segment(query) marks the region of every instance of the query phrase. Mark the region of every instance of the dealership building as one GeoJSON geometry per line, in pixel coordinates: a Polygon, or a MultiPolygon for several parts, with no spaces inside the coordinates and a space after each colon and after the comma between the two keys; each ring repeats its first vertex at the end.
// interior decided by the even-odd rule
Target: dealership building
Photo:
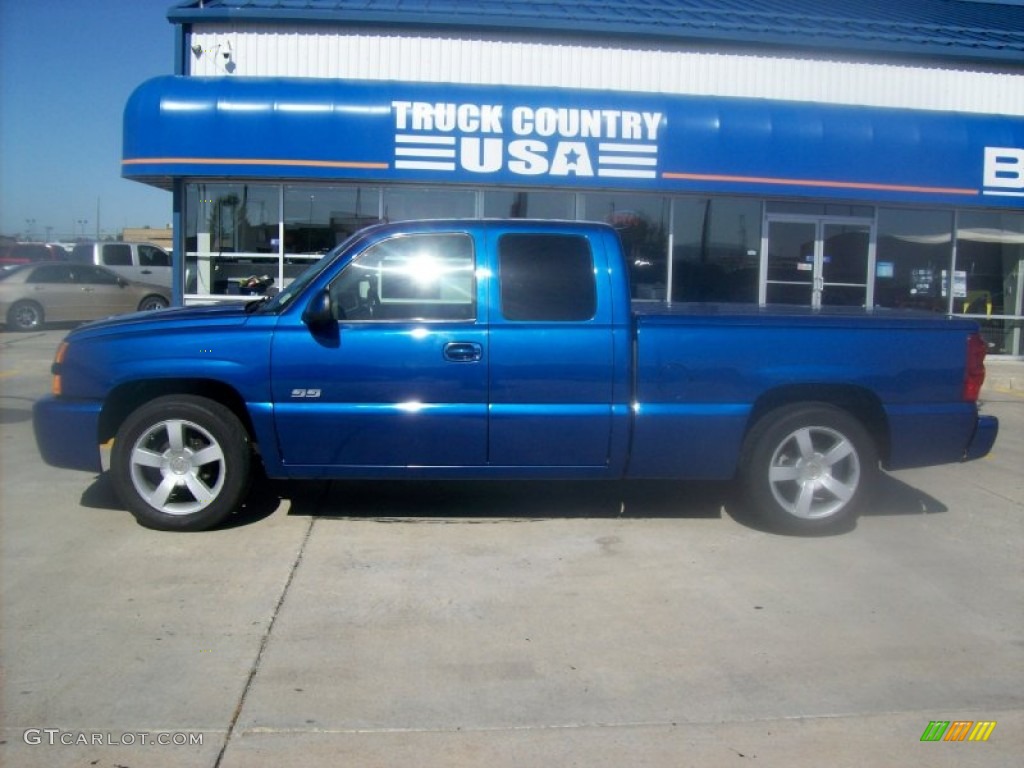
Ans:
{"type": "Polygon", "coordinates": [[[968,0],[862,0],[388,0],[197,0],[175,4],[167,14],[176,31],[174,74],[141,83],[125,107],[122,175],[173,191],[175,296],[185,303],[238,299],[239,285],[250,275],[270,275],[280,285],[361,226],[381,221],[446,217],[526,217],[605,221],[619,229],[629,260],[635,299],[913,308],[978,318],[994,355],[1024,357],[1024,6],[968,0]]]}

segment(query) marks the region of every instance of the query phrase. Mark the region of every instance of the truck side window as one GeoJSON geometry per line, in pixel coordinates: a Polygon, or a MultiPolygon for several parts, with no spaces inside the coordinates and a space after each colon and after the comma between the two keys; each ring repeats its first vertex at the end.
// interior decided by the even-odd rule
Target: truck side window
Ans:
{"type": "Polygon", "coordinates": [[[472,240],[467,234],[432,233],[392,237],[371,246],[348,265],[330,288],[336,319],[351,321],[408,321],[412,320],[435,321],[472,320],[476,317],[475,267],[472,240]]]}
{"type": "Polygon", "coordinates": [[[153,246],[138,245],[139,262],[140,266],[166,267],[171,266],[170,255],[164,251],[153,246]]]}
{"type": "Polygon", "coordinates": [[[132,266],[132,253],[130,245],[114,244],[105,244],[103,247],[103,264],[110,266],[132,266]]]}
{"type": "Polygon", "coordinates": [[[509,234],[501,237],[499,243],[499,272],[502,316],[506,319],[516,321],[585,321],[593,318],[596,312],[596,289],[594,267],[589,242],[585,237],[575,235],[509,234]]]}

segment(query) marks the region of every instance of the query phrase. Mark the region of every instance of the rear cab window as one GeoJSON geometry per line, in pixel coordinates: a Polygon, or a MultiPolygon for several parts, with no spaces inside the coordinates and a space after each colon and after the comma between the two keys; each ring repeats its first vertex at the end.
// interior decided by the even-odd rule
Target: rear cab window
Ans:
{"type": "Polygon", "coordinates": [[[102,263],[108,266],[132,266],[132,250],[131,245],[113,244],[103,244],[103,250],[102,263]]]}
{"type": "Polygon", "coordinates": [[[596,281],[593,257],[588,238],[577,235],[519,233],[503,235],[499,240],[498,256],[501,314],[508,321],[584,322],[594,318],[597,307],[596,281]]]}
{"type": "Polygon", "coordinates": [[[155,267],[167,267],[171,266],[171,261],[170,254],[155,246],[143,245],[139,245],[138,250],[139,262],[140,266],[155,267]]]}

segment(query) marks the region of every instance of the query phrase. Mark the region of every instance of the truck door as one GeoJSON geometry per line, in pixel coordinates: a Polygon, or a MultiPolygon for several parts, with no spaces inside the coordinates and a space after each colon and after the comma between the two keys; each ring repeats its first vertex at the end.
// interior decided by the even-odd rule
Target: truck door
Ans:
{"type": "Polygon", "coordinates": [[[604,467],[608,464],[612,417],[614,340],[609,297],[596,286],[596,268],[606,255],[594,253],[591,239],[578,233],[553,233],[511,232],[497,235],[493,247],[499,280],[490,282],[490,426],[487,459],[492,466],[604,467]]]}
{"type": "Polygon", "coordinates": [[[478,298],[473,239],[466,233],[435,232],[392,236],[369,246],[336,277],[329,289],[337,330],[326,338],[297,321],[278,324],[272,355],[274,408],[281,453],[286,465],[338,467],[480,466],[486,461],[487,334],[484,324],[477,321],[478,298]]]}

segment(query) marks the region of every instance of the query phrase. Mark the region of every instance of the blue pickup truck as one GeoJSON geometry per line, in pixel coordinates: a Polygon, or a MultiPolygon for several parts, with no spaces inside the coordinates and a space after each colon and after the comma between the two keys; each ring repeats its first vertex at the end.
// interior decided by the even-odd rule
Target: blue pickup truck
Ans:
{"type": "Polygon", "coordinates": [[[784,530],[811,533],[840,526],[863,507],[882,467],[895,469],[976,459],[989,452],[999,423],[977,411],[986,348],[973,321],[876,310],[632,303],[624,254],[614,228],[576,222],[472,220],[384,224],[361,230],[272,298],[220,306],[186,307],[101,321],[73,330],[59,348],[53,367],[55,392],[36,404],[33,421],[42,457],[53,466],[102,472],[101,446],[107,446],[112,482],[124,504],[146,527],[196,531],[219,524],[242,504],[257,460],[270,478],[522,478],[737,479],[747,506],[784,530]]]}

